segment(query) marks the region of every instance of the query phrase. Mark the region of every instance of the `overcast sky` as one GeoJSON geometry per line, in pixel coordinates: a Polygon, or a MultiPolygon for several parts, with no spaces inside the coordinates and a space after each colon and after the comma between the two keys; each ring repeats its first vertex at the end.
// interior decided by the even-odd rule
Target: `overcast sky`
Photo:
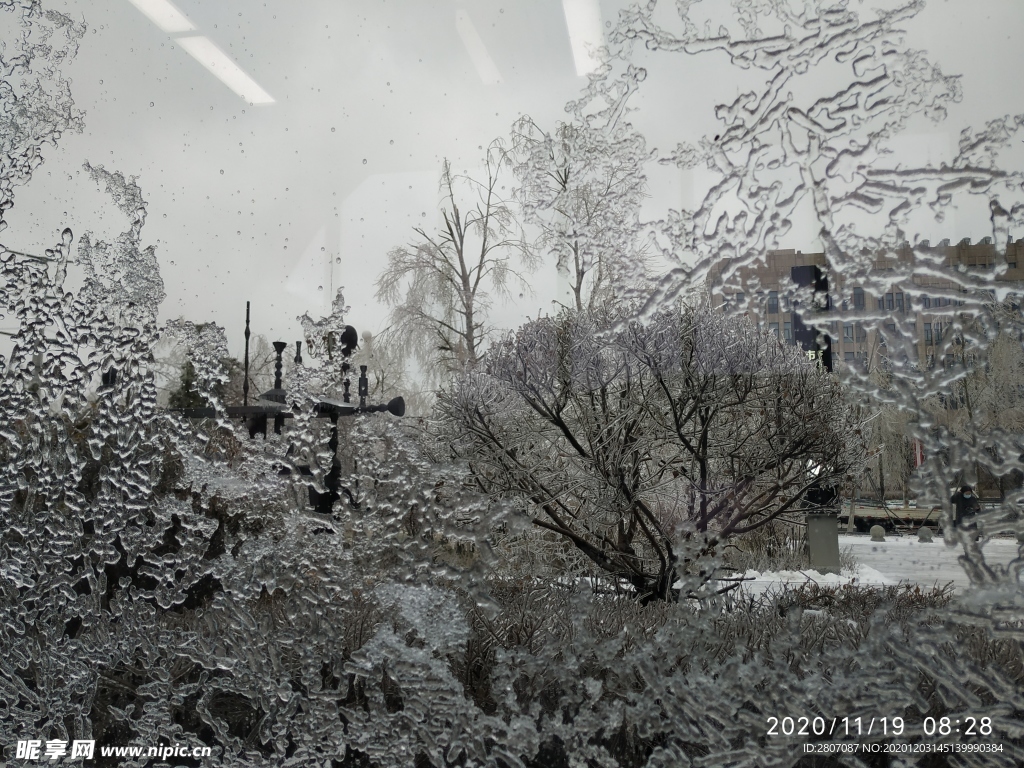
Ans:
{"type": "MultiPolygon", "coordinates": [[[[156,244],[167,294],[160,317],[216,322],[226,327],[232,351],[240,356],[246,299],[253,301],[253,331],[291,342],[301,337],[295,317],[308,310],[315,318],[326,311],[332,287],[345,285],[350,322],[361,330],[381,327],[386,311],[375,301],[373,284],[390,248],[410,241],[413,227],[437,222],[437,183],[442,157],[451,159],[456,169],[473,167],[492,138],[507,137],[513,120],[526,113],[548,127],[564,117],[564,103],[578,94],[592,65],[585,44],[599,39],[621,4],[594,0],[364,0],[355,3],[338,0],[177,0],[170,10],[163,0],[45,0],[45,4],[85,21],[89,29],[69,73],[76,102],[85,112],[85,131],[63,136],[59,148],[45,147],[46,161],[29,186],[19,190],[2,239],[9,248],[37,253],[56,242],[63,226],[111,240],[128,225],[81,168],[85,160],[136,177],[149,204],[144,241],[156,244]]],[[[896,147],[917,163],[952,156],[961,128],[1022,109],[1024,4],[1018,0],[934,0],[908,26],[910,47],[926,49],[946,74],[961,74],[965,97],[942,126],[914,126],[896,147]]],[[[633,120],[663,152],[715,129],[714,104],[737,95],[741,84],[722,58],[719,71],[707,59],[669,62],[663,54],[646,62],[652,74],[634,104],[633,120]]],[[[654,165],[646,210],[654,217],[669,207],[690,206],[708,180],[704,173],[654,165]]],[[[535,293],[501,315],[506,323],[551,307],[556,282],[551,268],[534,277],[535,293]]],[[[931,240],[989,235],[985,209],[958,211],[931,240]]],[[[815,250],[815,226],[798,220],[784,247],[815,250]]]]}

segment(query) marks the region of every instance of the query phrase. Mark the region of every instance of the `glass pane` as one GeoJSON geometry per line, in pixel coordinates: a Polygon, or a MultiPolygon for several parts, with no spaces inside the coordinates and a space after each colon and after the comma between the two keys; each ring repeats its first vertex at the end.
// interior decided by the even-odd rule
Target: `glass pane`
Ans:
{"type": "Polygon", "coordinates": [[[398,3],[27,0],[0,3],[0,721],[2,764],[374,767],[1024,765],[1021,564],[1024,560],[1024,323],[1020,306],[1024,249],[1024,121],[1016,104],[1024,4],[806,0],[398,3]]]}

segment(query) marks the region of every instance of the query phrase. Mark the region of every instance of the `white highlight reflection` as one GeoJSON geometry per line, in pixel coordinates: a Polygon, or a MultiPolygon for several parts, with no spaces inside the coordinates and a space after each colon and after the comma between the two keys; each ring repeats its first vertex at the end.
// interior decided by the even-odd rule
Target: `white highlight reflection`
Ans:
{"type": "Polygon", "coordinates": [[[177,38],[178,43],[201,64],[238,95],[252,104],[264,104],[276,101],[210,40],[204,36],[177,38]]]}
{"type": "Polygon", "coordinates": [[[194,26],[181,11],[176,8],[169,0],[128,0],[165,33],[176,33],[194,30],[194,26]]]}
{"type": "Polygon", "coordinates": [[[467,12],[461,9],[456,12],[456,28],[482,82],[487,85],[500,84],[502,80],[499,70],[492,59],[484,43],[467,12]]]}
{"type": "Polygon", "coordinates": [[[600,64],[600,60],[596,50],[605,43],[602,27],[602,19],[598,0],[562,0],[577,76],[584,76],[596,70],[600,64]]]}

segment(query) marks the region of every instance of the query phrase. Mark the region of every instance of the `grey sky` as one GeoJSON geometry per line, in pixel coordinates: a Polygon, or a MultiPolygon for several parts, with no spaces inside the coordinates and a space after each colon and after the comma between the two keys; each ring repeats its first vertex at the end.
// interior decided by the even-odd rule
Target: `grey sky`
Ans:
{"type": "MultiPolygon", "coordinates": [[[[424,0],[253,2],[238,0],[174,0],[194,30],[166,33],[128,0],[48,0],[47,5],[84,20],[90,28],[69,71],[77,104],[86,112],[84,134],[66,134],[27,187],[19,189],[2,242],[10,248],[38,253],[56,241],[63,226],[111,239],[127,225],[80,167],[85,160],[137,177],[150,206],[144,241],[157,244],[167,295],[160,316],[215,321],[226,327],[232,351],[240,354],[245,300],[253,301],[253,331],[288,341],[301,337],[295,317],[308,310],[315,318],[326,310],[332,285],[345,285],[350,321],[360,329],[379,329],[385,314],[374,298],[373,282],[391,247],[410,241],[412,227],[437,222],[437,176],[444,156],[458,169],[473,167],[492,138],[508,136],[510,124],[524,112],[552,127],[585,83],[586,49],[580,42],[616,18],[617,3],[577,0],[523,0],[447,2],[424,0]],[[202,36],[217,46],[275,100],[251,106],[195,60],[175,38],[202,36]]],[[[908,27],[910,47],[927,49],[946,74],[963,74],[964,98],[944,125],[916,125],[894,145],[911,163],[951,156],[961,128],[1021,109],[1024,5],[1015,0],[934,0],[908,27]]],[[[714,105],[741,92],[742,74],[727,66],[659,54],[643,61],[652,73],[632,106],[640,109],[630,118],[662,152],[715,130],[714,105]]],[[[652,165],[647,213],[653,218],[669,207],[689,206],[708,180],[703,172],[652,165]]],[[[981,199],[977,210],[961,209],[931,239],[985,236],[988,216],[981,199]]],[[[550,306],[556,281],[551,269],[535,276],[536,295],[499,314],[506,324],[550,306]]],[[[783,248],[815,249],[815,230],[809,219],[796,224],[783,248]]]]}

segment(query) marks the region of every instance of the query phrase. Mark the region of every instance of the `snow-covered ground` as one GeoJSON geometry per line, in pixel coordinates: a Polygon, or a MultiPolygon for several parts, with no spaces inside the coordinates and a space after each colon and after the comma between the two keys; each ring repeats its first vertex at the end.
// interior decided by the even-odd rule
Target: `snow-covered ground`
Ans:
{"type": "MultiPolygon", "coordinates": [[[[962,547],[950,547],[938,536],[931,544],[920,543],[916,537],[887,535],[885,542],[872,542],[868,535],[840,535],[840,550],[850,549],[859,565],[856,571],[837,574],[821,574],[813,570],[770,572],[748,571],[742,590],[758,595],[783,584],[795,586],[810,581],[825,585],[839,585],[849,583],[868,585],[911,583],[927,587],[952,583],[957,592],[969,587],[969,580],[957,558],[964,553],[962,547]]],[[[993,539],[983,544],[982,549],[987,564],[1004,566],[1017,556],[1018,546],[1014,539],[993,539]]]]}

